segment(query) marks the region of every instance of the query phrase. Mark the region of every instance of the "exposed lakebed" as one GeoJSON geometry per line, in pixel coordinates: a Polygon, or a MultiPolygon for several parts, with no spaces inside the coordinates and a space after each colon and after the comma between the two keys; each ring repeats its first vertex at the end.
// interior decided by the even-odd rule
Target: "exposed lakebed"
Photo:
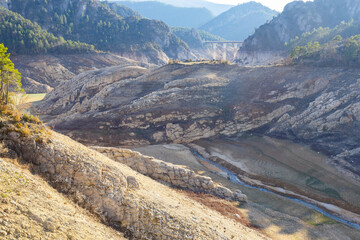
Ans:
{"type": "Polygon", "coordinates": [[[331,211],[327,211],[312,202],[303,200],[307,198],[315,202],[314,198],[320,202],[327,203],[327,207],[345,206],[356,209],[358,205],[359,193],[359,183],[344,176],[335,169],[327,164],[326,157],[304,146],[287,141],[264,137],[247,137],[234,140],[223,139],[211,140],[198,140],[189,148],[182,145],[158,145],[141,147],[134,150],[177,164],[185,165],[211,177],[225,186],[243,191],[248,197],[249,203],[241,207],[248,215],[253,224],[261,228],[275,239],[288,236],[312,239],[320,237],[327,239],[353,239],[360,234],[356,224],[352,224],[350,211],[344,211],[350,214],[346,219],[338,219],[331,211]],[[305,198],[296,198],[286,196],[288,192],[295,193],[305,198]],[[237,175],[247,182],[236,182],[237,175]],[[190,152],[194,146],[197,151],[190,152]],[[196,156],[199,149],[200,156],[196,156]],[[240,173],[235,171],[241,169],[240,173]]]}

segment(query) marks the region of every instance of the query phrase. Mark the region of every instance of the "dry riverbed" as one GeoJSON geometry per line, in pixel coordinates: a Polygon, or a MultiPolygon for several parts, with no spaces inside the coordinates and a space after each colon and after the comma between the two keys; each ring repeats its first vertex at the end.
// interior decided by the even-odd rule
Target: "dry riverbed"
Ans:
{"type": "MultiPolygon", "coordinates": [[[[331,199],[331,197],[339,201],[336,197],[340,196],[343,201],[350,202],[356,207],[357,189],[358,185],[351,180],[341,178],[336,171],[327,165],[324,157],[301,145],[269,138],[260,138],[253,137],[234,142],[222,140],[202,140],[194,143],[198,146],[203,147],[211,156],[225,160],[253,176],[260,176],[272,180],[272,185],[283,182],[293,183],[296,188],[320,197],[331,199]],[[269,156],[277,155],[275,159],[269,156]],[[304,170],[308,174],[301,174],[304,170]]],[[[186,165],[200,173],[211,177],[216,181],[232,189],[239,189],[247,195],[249,200],[247,204],[239,206],[242,213],[247,216],[251,224],[263,229],[270,236],[275,239],[355,239],[360,235],[360,231],[335,221],[312,209],[278,195],[244,187],[229,181],[226,173],[212,165],[196,157],[188,147],[178,144],[156,145],[140,147],[133,149],[140,152],[174,164],[186,165]]]]}

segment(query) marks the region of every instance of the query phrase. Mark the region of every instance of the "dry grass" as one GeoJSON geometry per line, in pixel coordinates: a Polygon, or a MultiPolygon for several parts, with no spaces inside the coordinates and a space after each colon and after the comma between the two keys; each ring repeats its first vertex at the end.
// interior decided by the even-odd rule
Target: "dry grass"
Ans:
{"type": "Polygon", "coordinates": [[[1,131],[6,134],[13,131],[20,133],[22,137],[27,137],[34,136],[38,142],[46,142],[47,138],[51,133],[49,130],[42,122],[38,117],[25,113],[21,113],[17,108],[12,105],[0,105],[0,110],[1,126],[6,128],[1,131]]]}
{"type": "Polygon", "coordinates": [[[235,221],[240,223],[245,226],[255,229],[259,229],[250,223],[250,222],[243,214],[238,208],[238,203],[236,202],[232,202],[221,199],[208,194],[189,192],[191,191],[177,190],[180,192],[184,194],[190,198],[204,205],[209,208],[218,212],[222,215],[228,218],[235,220],[235,221]]]}

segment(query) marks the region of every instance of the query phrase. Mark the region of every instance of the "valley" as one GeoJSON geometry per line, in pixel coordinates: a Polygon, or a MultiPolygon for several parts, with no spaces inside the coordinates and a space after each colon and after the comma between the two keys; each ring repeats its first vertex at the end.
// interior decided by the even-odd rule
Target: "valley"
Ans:
{"type": "Polygon", "coordinates": [[[196,0],[189,1],[167,0],[152,1],[48,0],[0,0],[0,239],[62,239],[66,240],[89,239],[171,240],[176,239],[263,240],[267,239],[360,240],[360,18],[360,0],[329,0],[297,1],[287,4],[271,2],[242,2],[235,6],[218,1],[196,0]]]}
{"type": "MultiPolygon", "coordinates": [[[[290,236],[314,239],[321,236],[327,239],[342,239],[342,235],[352,240],[358,233],[359,213],[359,183],[357,177],[358,172],[356,164],[349,168],[347,164],[337,162],[338,157],[329,155],[330,148],[325,144],[340,144],[334,137],[331,143],[328,137],[318,135],[311,140],[313,145],[307,146],[309,136],[302,138],[302,130],[316,123],[328,125],[331,121],[320,123],[324,116],[330,120],[334,112],[342,111],[334,98],[329,101],[320,100],[328,96],[337,97],[357,116],[351,100],[358,85],[356,69],[345,72],[341,69],[321,68],[321,72],[309,67],[280,66],[276,67],[242,67],[217,63],[217,64],[204,63],[176,63],[149,70],[139,67],[115,67],[81,76],[76,80],[62,85],[58,91],[53,91],[41,102],[32,109],[36,113],[48,111],[41,117],[56,129],[89,146],[95,145],[130,148],[143,154],[175,164],[184,165],[223,184],[233,190],[240,189],[248,198],[248,204],[240,206],[241,211],[248,214],[250,222],[266,232],[274,239],[282,239],[290,236]],[[191,149],[195,150],[203,157],[233,172],[246,185],[240,185],[229,181],[226,171],[198,158],[191,149]],[[299,121],[297,136],[293,123],[292,134],[288,135],[285,125],[290,124],[292,118],[305,119],[302,126],[299,121]],[[338,80],[343,79],[352,86],[350,91],[339,94],[338,80]],[[269,76],[261,89],[257,88],[259,76],[269,76]],[[90,120],[82,121],[84,111],[95,123],[85,125],[90,120]],[[93,88],[101,82],[100,91],[96,94],[93,88]],[[85,95],[89,100],[78,101],[85,95]],[[285,233],[280,232],[280,228],[286,228],[285,233]],[[297,202],[287,197],[302,200],[297,202]],[[166,145],[172,142],[180,145],[166,145]],[[318,106],[313,111],[310,106],[318,106]],[[193,105],[195,95],[197,104],[193,105]],[[119,111],[126,115],[117,115],[119,111]],[[133,91],[120,90],[125,88],[133,91]],[[263,191],[254,188],[267,189],[263,191]]],[[[340,117],[333,120],[337,130],[347,129],[340,117]]]]}
{"type": "MultiPolygon", "coordinates": [[[[206,141],[200,140],[190,144],[191,148],[180,144],[164,145],[156,145],[133,148],[137,151],[176,164],[189,165],[192,169],[196,169],[204,175],[208,175],[232,189],[239,189],[248,196],[248,200],[247,204],[242,204],[240,207],[250,218],[251,223],[259,227],[269,234],[273,239],[302,238],[306,238],[315,239],[321,236],[326,239],[352,239],[357,236],[358,230],[353,229],[345,224],[340,224],[336,220],[324,216],[313,208],[278,195],[275,195],[266,190],[262,191],[250,186],[246,184],[237,184],[229,180],[229,176],[224,168],[211,165],[194,154],[191,149],[199,149],[202,154],[213,159],[209,153],[200,146],[207,146],[207,149],[212,149],[212,154],[218,156],[223,152],[229,153],[233,151],[223,151],[218,149],[223,149],[221,142],[225,144],[232,144],[228,141],[219,140],[211,141],[206,141]],[[331,225],[331,229],[327,227],[331,225]],[[283,232],[279,230],[283,228],[283,232]]],[[[264,186],[267,190],[269,185],[280,183],[277,179],[273,181],[261,179],[265,185],[260,185],[258,180],[243,176],[248,173],[245,171],[237,176],[253,186],[264,186]]],[[[254,150],[262,150],[269,153],[269,145],[264,144],[264,140],[255,138],[250,140],[246,139],[241,140],[242,144],[247,143],[250,145],[258,142],[263,144],[255,147],[254,150]]],[[[291,148],[303,148],[303,146],[289,142],[282,141],[282,145],[275,149],[279,152],[285,144],[291,148]]],[[[255,155],[242,152],[244,157],[243,161],[249,160],[256,161],[259,157],[258,153],[255,155]]],[[[282,194],[291,189],[290,183],[284,192],[277,186],[275,192],[282,194]]],[[[252,167],[251,169],[262,171],[269,168],[260,167],[252,167]]],[[[305,151],[302,149],[304,154],[318,154],[308,149],[305,151]]],[[[351,213],[343,217],[354,220],[351,213]]],[[[318,168],[320,169],[329,167],[325,164],[318,168]]],[[[229,164],[219,163],[223,166],[228,166],[230,169],[229,164]]],[[[274,165],[271,169],[279,170],[274,165]]],[[[228,157],[226,163],[229,163],[230,159],[228,157]]],[[[266,139],[268,140],[277,141],[276,139],[266,139]]],[[[291,159],[286,163],[291,164],[291,159]]],[[[253,148],[250,147],[246,149],[252,150],[253,148]]],[[[279,176],[289,176],[284,174],[279,176]]],[[[234,167],[231,171],[235,172],[234,167]]],[[[271,144],[271,150],[274,150],[271,144]]]]}

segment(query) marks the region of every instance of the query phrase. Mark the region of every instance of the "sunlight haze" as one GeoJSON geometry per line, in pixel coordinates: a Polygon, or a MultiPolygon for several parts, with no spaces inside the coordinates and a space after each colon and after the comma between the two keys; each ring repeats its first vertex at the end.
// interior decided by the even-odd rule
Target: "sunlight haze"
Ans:
{"type": "MultiPolygon", "coordinates": [[[[282,11],[286,4],[287,4],[294,1],[292,0],[258,0],[254,2],[259,2],[264,5],[270,8],[278,11],[282,11]]],[[[209,0],[207,1],[221,4],[226,4],[235,5],[245,3],[250,1],[247,0],[209,0]]],[[[306,1],[313,1],[311,0],[303,0],[306,1]]]]}

